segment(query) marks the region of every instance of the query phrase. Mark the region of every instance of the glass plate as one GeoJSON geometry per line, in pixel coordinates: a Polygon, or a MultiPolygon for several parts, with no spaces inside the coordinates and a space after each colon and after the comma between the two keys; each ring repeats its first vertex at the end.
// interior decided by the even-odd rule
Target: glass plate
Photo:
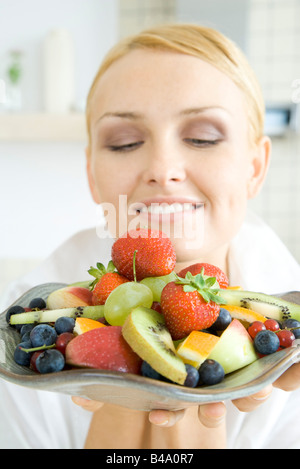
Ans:
{"type": "MultiPolygon", "coordinates": [[[[227,375],[223,381],[218,385],[195,388],[190,388],[158,381],[132,374],[94,369],[74,369],[51,374],[39,375],[27,368],[17,365],[14,361],[13,356],[15,347],[20,340],[18,332],[7,325],[5,317],[7,309],[0,316],[0,378],[15,384],[35,389],[61,393],[73,396],[79,396],[142,411],[147,411],[155,409],[177,410],[203,403],[209,403],[245,397],[257,392],[276,379],[293,364],[300,360],[300,340],[296,341],[295,346],[265,357],[240,370],[227,375]]],[[[12,304],[27,307],[31,299],[38,297],[46,298],[53,291],[67,285],[58,283],[49,283],[35,286],[12,304]]],[[[300,304],[300,292],[292,292],[278,296],[300,304]]]]}

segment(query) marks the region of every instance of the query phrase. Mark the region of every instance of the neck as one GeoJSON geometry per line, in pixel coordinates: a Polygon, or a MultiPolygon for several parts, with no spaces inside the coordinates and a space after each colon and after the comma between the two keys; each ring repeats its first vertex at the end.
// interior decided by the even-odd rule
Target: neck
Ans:
{"type": "Polygon", "coordinates": [[[203,256],[200,256],[197,258],[189,260],[182,259],[178,259],[175,270],[177,273],[181,270],[194,264],[199,263],[208,263],[217,266],[227,275],[228,279],[230,275],[228,263],[228,253],[229,249],[227,245],[226,247],[203,256]]]}

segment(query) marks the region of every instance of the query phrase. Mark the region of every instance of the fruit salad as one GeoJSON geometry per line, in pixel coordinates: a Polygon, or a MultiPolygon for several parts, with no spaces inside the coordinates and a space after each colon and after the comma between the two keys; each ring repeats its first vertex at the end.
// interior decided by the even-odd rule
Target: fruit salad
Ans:
{"type": "Polygon", "coordinates": [[[87,271],[93,279],[55,290],[46,298],[34,298],[26,308],[15,306],[8,309],[6,316],[8,326],[19,330],[20,340],[15,349],[14,358],[18,365],[31,368],[34,372],[42,374],[58,372],[75,368],[90,368],[137,374],[147,378],[193,388],[221,383],[225,376],[250,364],[264,356],[291,346],[300,335],[300,305],[295,304],[263,293],[244,291],[241,287],[230,286],[226,274],[216,266],[205,263],[194,264],[179,272],[175,273],[176,259],[175,251],[169,238],[161,232],[148,229],[139,229],[127,233],[113,244],[110,262],[106,268],[100,261],[87,271]]]}

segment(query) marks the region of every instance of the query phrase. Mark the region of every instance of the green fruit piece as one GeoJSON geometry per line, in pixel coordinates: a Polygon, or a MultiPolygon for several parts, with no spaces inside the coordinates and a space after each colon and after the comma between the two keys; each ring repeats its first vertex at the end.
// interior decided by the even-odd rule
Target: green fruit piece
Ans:
{"type": "Polygon", "coordinates": [[[166,285],[168,283],[175,280],[177,277],[175,273],[176,272],[171,272],[169,275],[156,277],[148,277],[140,281],[140,283],[144,284],[150,288],[153,294],[153,301],[158,302],[160,302],[161,297],[161,293],[163,289],[166,285]]]}
{"type": "Polygon", "coordinates": [[[300,320],[300,305],[269,295],[262,293],[238,290],[222,289],[220,291],[220,295],[225,304],[244,307],[252,310],[263,315],[264,316],[278,321],[282,321],[291,318],[298,320],[300,320]]]}
{"type": "Polygon", "coordinates": [[[161,297],[161,293],[163,289],[166,285],[166,282],[159,277],[149,277],[144,279],[140,281],[140,283],[147,286],[152,291],[153,297],[153,301],[158,302],[160,302],[161,297]]]}
{"type": "Polygon", "coordinates": [[[104,315],[107,322],[113,326],[122,326],[129,313],[135,308],[139,306],[143,306],[149,308],[152,306],[153,300],[153,295],[151,290],[145,285],[135,282],[128,282],[118,286],[111,292],[106,301],[104,307],[104,315]]]}
{"type": "Polygon", "coordinates": [[[187,375],[185,364],[177,354],[170,334],[165,325],[163,316],[159,313],[151,309],[143,307],[137,307],[129,314],[123,326],[122,331],[123,336],[132,349],[156,371],[168,379],[176,383],[183,385],[187,375]]]}
{"type": "Polygon", "coordinates": [[[76,288],[76,286],[85,288],[89,288],[91,284],[91,281],[89,280],[85,281],[81,281],[75,282],[74,283],[67,285],[70,287],[75,286],[76,288]]]}
{"type": "Polygon", "coordinates": [[[10,318],[10,324],[13,325],[21,324],[42,323],[48,323],[55,322],[58,318],[63,317],[71,317],[76,319],[78,317],[83,317],[96,320],[102,318],[104,315],[104,305],[98,305],[96,306],[84,306],[69,308],[65,308],[53,310],[41,310],[26,312],[18,314],[12,315],[10,318]]]}
{"type": "Polygon", "coordinates": [[[165,281],[165,283],[170,283],[168,282],[175,281],[177,278],[177,273],[176,275],[175,271],[173,271],[169,274],[164,276],[157,277],[159,278],[160,278],[160,279],[165,281]]]}
{"type": "Polygon", "coordinates": [[[220,337],[218,342],[213,349],[208,358],[216,361],[220,363],[224,369],[225,374],[230,373],[250,364],[258,359],[252,340],[246,329],[239,320],[234,319],[225,330],[220,337]]]}

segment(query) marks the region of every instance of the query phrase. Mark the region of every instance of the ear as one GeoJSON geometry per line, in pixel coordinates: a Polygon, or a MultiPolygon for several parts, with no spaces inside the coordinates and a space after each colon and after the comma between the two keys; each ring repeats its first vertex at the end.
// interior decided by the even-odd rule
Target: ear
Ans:
{"type": "Polygon", "coordinates": [[[90,148],[86,147],[85,151],[86,157],[86,166],[88,181],[89,186],[92,196],[93,200],[98,204],[100,204],[100,197],[98,192],[93,173],[92,162],[92,158],[90,152],[90,148]]]}
{"type": "Polygon", "coordinates": [[[250,174],[250,178],[249,176],[247,191],[249,199],[256,197],[264,183],[268,170],[270,161],[271,151],[271,141],[269,137],[263,136],[256,145],[252,152],[252,156],[250,174]]]}

